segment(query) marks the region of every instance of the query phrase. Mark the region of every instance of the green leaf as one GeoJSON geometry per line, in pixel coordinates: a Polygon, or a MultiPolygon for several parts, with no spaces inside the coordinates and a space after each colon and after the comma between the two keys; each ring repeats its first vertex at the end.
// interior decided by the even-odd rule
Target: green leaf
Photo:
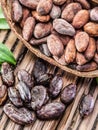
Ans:
{"type": "Polygon", "coordinates": [[[2,13],[2,8],[0,6],[0,19],[3,18],[5,18],[3,12],[2,13]]]}
{"type": "Polygon", "coordinates": [[[16,60],[13,55],[13,54],[4,44],[0,43],[0,64],[4,63],[2,62],[7,62],[11,64],[16,65],[16,60]]]}
{"type": "Polygon", "coordinates": [[[0,29],[10,29],[10,28],[6,20],[7,19],[2,18],[1,20],[0,18],[0,29]]]}

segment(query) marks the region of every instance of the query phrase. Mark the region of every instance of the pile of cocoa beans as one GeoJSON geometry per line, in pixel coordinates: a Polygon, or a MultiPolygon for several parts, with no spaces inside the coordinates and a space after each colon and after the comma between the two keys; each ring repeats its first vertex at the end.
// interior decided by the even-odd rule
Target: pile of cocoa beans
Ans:
{"type": "Polygon", "coordinates": [[[15,23],[18,23],[22,30],[22,34],[23,38],[27,41],[33,46],[38,46],[38,47],[42,53],[43,53],[47,56],[49,56],[53,57],[56,61],[62,65],[66,65],[71,68],[80,71],[88,72],[89,71],[96,70],[98,67],[98,6],[94,7],[90,4],[90,1],[86,0],[13,0],[12,5],[12,18],[15,23]]]}
{"type": "MultiPolygon", "coordinates": [[[[19,70],[15,78],[14,71],[11,66],[7,63],[6,62],[2,64],[1,69],[1,76],[3,83],[0,87],[0,105],[3,105],[7,99],[9,99],[8,100],[7,104],[5,104],[3,109],[6,115],[13,121],[17,123],[22,125],[34,123],[36,119],[36,117],[41,120],[45,120],[58,119],[62,116],[67,107],[74,99],[76,95],[76,89],[77,89],[76,85],[72,83],[68,85],[63,88],[63,84],[62,73],[56,73],[56,74],[48,72],[47,69],[46,63],[45,63],[41,60],[37,60],[35,63],[34,68],[32,73],[29,73],[25,70],[19,70]],[[59,96],[59,101],[53,100],[57,98],[58,98],[59,96]]],[[[82,117],[84,117],[88,115],[93,111],[94,105],[94,98],[89,94],[88,94],[81,100],[80,107],[80,113],[82,117]]]]}

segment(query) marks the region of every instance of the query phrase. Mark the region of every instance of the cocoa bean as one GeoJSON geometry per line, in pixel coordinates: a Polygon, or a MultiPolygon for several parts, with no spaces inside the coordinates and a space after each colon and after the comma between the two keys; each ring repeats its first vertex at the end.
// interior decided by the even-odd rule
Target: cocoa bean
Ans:
{"type": "Polygon", "coordinates": [[[90,19],[93,21],[98,22],[98,7],[93,8],[90,12],[90,19]]]}
{"type": "Polygon", "coordinates": [[[32,10],[32,14],[34,18],[38,21],[43,22],[48,22],[50,19],[50,15],[45,15],[41,16],[37,13],[39,12],[33,11],[32,10]]]}
{"type": "Polygon", "coordinates": [[[49,50],[51,53],[52,54],[55,56],[61,56],[62,55],[64,51],[64,47],[62,42],[56,35],[52,34],[47,38],[47,43],[49,50]]]}
{"type": "Polygon", "coordinates": [[[74,17],[77,13],[79,11],[82,9],[81,5],[78,3],[71,3],[67,5],[62,12],[61,18],[62,18],[69,22],[72,22],[74,17]]]}
{"type": "Polygon", "coordinates": [[[49,22],[50,23],[40,23],[36,24],[34,31],[34,34],[35,38],[42,38],[50,34],[52,26],[53,25],[49,22]],[[40,31],[39,32],[39,30],[40,30],[40,31]]]}
{"type": "Polygon", "coordinates": [[[0,88],[0,106],[4,104],[7,98],[7,86],[3,85],[1,85],[0,88]]]}
{"type": "Polygon", "coordinates": [[[21,125],[31,124],[34,123],[34,122],[36,118],[34,112],[31,112],[25,108],[17,108],[13,105],[11,104],[6,104],[3,109],[6,115],[13,121],[21,125]]]}
{"type": "Polygon", "coordinates": [[[40,0],[37,7],[37,12],[41,15],[45,15],[49,13],[51,11],[53,4],[52,0],[40,0]]]}
{"type": "Polygon", "coordinates": [[[80,52],[84,52],[87,48],[89,44],[89,35],[85,32],[78,32],[75,37],[75,41],[76,49],[80,52]]]}
{"type": "Polygon", "coordinates": [[[74,61],[74,60],[76,56],[76,50],[75,43],[73,39],[71,39],[67,45],[65,51],[65,60],[68,64],[74,61]]]}
{"type": "Polygon", "coordinates": [[[59,33],[65,35],[74,36],[75,34],[75,28],[74,30],[73,26],[63,19],[55,19],[53,22],[53,28],[59,33]]]}
{"type": "Polygon", "coordinates": [[[23,37],[26,41],[29,41],[31,38],[32,37],[35,25],[35,19],[32,17],[28,17],[25,22],[24,25],[22,33],[23,37]]]}
{"type": "Polygon", "coordinates": [[[81,65],[78,65],[76,68],[77,70],[83,72],[87,72],[95,70],[98,68],[98,65],[94,62],[93,61],[84,65],[79,66],[81,65]]]}
{"type": "Polygon", "coordinates": [[[22,11],[22,7],[19,2],[18,0],[14,0],[12,3],[12,18],[14,22],[20,22],[20,20],[21,20],[23,15],[22,11]]]}
{"type": "Polygon", "coordinates": [[[95,39],[90,37],[89,44],[86,50],[84,56],[85,54],[86,59],[90,61],[94,56],[96,50],[96,46],[95,39]]]}
{"type": "Polygon", "coordinates": [[[75,16],[73,20],[72,24],[76,29],[80,29],[82,27],[88,22],[90,15],[89,11],[87,10],[80,10],[75,16]]]}
{"type": "Polygon", "coordinates": [[[59,6],[53,5],[52,9],[50,13],[50,17],[53,19],[59,18],[61,14],[61,10],[59,6]]]}

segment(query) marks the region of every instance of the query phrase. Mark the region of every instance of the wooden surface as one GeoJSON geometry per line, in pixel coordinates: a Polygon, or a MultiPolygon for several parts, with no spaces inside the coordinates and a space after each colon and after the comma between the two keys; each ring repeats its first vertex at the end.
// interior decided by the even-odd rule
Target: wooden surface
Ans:
{"type": "MultiPolygon", "coordinates": [[[[63,87],[64,87],[70,83],[76,83],[77,85],[77,94],[75,99],[73,103],[68,106],[63,116],[58,120],[48,121],[44,121],[36,120],[33,125],[27,126],[21,126],[16,124],[9,119],[4,113],[2,109],[4,107],[0,107],[0,130],[98,130],[98,86],[95,85],[91,83],[94,82],[94,79],[84,78],[78,78],[77,76],[71,75],[65,72],[64,71],[63,78],[64,83],[63,87]],[[86,118],[85,119],[81,119],[79,113],[79,109],[78,109],[80,101],[83,95],[88,93],[88,92],[92,93],[94,97],[95,103],[95,105],[93,113],[86,118]]],[[[6,31],[0,31],[0,42],[2,42],[7,45],[9,49],[13,51],[14,55],[17,60],[17,66],[15,69],[15,75],[19,69],[25,69],[30,72],[33,70],[33,67],[35,60],[38,58],[35,56],[29,51],[24,46],[16,37],[13,32],[4,30],[6,31]]],[[[52,73],[54,73],[55,67],[49,64],[47,64],[49,69],[47,70],[50,71],[52,73]]],[[[61,73],[62,71],[59,69],[57,69],[57,73],[61,73]]],[[[2,83],[0,79],[0,84],[2,83]]],[[[59,97],[58,99],[55,100],[59,100],[59,97]]]]}
{"type": "Polygon", "coordinates": [[[5,14],[7,20],[11,28],[12,31],[13,29],[13,31],[17,36],[24,44],[32,53],[41,58],[54,65],[57,66],[63,70],[64,70],[72,74],[74,74],[81,77],[90,77],[88,78],[93,77],[98,77],[98,69],[93,71],[87,72],[80,72],[76,70],[70,68],[66,66],[64,66],[55,61],[52,57],[48,57],[40,52],[40,50],[35,48],[33,45],[33,47],[28,43],[30,42],[25,41],[22,36],[21,32],[19,28],[19,26],[18,26],[12,21],[11,14],[11,10],[10,6],[11,4],[11,0],[1,0],[3,10],[5,14]]]}

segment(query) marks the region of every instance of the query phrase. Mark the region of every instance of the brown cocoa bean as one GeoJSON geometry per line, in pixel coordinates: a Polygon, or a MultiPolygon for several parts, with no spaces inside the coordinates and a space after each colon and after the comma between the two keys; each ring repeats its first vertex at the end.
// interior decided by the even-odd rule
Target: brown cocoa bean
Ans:
{"type": "Polygon", "coordinates": [[[83,52],[87,49],[89,42],[89,35],[85,32],[78,32],[75,37],[75,42],[76,48],[79,52],[83,52]]]}
{"type": "Polygon", "coordinates": [[[38,39],[32,38],[29,43],[32,45],[39,45],[47,42],[47,37],[43,37],[45,38],[38,39]]]}
{"type": "Polygon", "coordinates": [[[6,104],[3,109],[6,115],[13,121],[21,125],[31,124],[34,123],[34,122],[36,118],[34,112],[31,112],[25,108],[17,108],[13,105],[11,104],[6,104]]]}
{"type": "Polygon", "coordinates": [[[53,25],[49,22],[50,23],[40,23],[36,24],[34,31],[34,34],[35,38],[42,38],[50,34],[52,26],[53,25]]]}
{"type": "Polygon", "coordinates": [[[93,21],[98,22],[98,7],[93,8],[90,12],[90,19],[93,21]]]}
{"type": "Polygon", "coordinates": [[[23,81],[30,89],[33,88],[34,84],[34,79],[32,75],[31,77],[31,73],[30,75],[27,71],[23,70],[19,70],[17,74],[17,75],[19,81],[23,81]]]}
{"type": "Polygon", "coordinates": [[[49,100],[49,96],[47,99],[47,95],[48,96],[46,88],[44,86],[40,85],[41,86],[35,86],[31,91],[32,100],[31,101],[31,106],[33,110],[37,110],[41,109],[41,107],[49,100]]]}
{"type": "Polygon", "coordinates": [[[76,63],[79,65],[83,65],[88,62],[84,55],[81,53],[77,52],[76,57],[76,63]]]}
{"type": "Polygon", "coordinates": [[[59,94],[63,86],[63,81],[61,76],[59,75],[57,75],[51,80],[50,85],[48,89],[49,94],[52,98],[56,98],[59,94]]]}
{"type": "Polygon", "coordinates": [[[44,15],[48,14],[51,10],[53,5],[53,1],[51,0],[40,0],[37,7],[37,11],[40,15],[44,15]]]}
{"type": "Polygon", "coordinates": [[[81,28],[82,27],[88,22],[90,15],[89,11],[87,10],[80,10],[75,16],[73,20],[72,25],[77,29],[81,28]]]}
{"type": "Polygon", "coordinates": [[[64,47],[62,42],[56,35],[52,34],[47,38],[47,43],[49,50],[50,51],[52,55],[57,56],[61,56],[62,55],[64,51],[64,47]]]}
{"type": "Polygon", "coordinates": [[[86,0],[75,0],[75,1],[80,3],[84,9],[90,9],[90,3],[86,0]]]}
{"type": "Polygon", "coordinates": [[[53,28],[59,33],[65,35],[74,36],[75,34],[75,28],[74,30],[73,26],[63,19],[55,19],[53,22],[53,28]]]}
{"type": "Polygon", "coordinates": [[[50,13],[50,17],[53,19],[59,18],[61,14],[61,10],[59,6],[53,5],[52,9],[50,13]]]}
{"type": "Polygon", "coordinates": [[[72,102],[75,97],[76,93],[76,85],[72,84],[70,84],[64,88],[61,93],[61,98],[60,96],[61,101],[65,104],[70,104],[68,103],[72,102]]]}
{"type": "Polygon", "coordinates": [[[83,117],[87,116],[93,111],[94,107],[94,97],[93,99],[92,95],[89,94],[89,95],[84,96],[81,101],[80,104],[80,108],[79,106],[81,116],[83,117]]]}
{"type": "Polygon", "coordinates": [[[19,1],[22,5],[27,7],[31,9],[36,9],[37,6],[40,0],[19,0],[19,1]]]}
{"type": "Polygon", "coordinates": [[[23,106],[23,102],[19,93],[17,89],[13,87],[9,87],[8,90],[8,95],[11,102],[17,107],[22,107],[23,106]]]}
{"type": "Polygon", "coordinates": [[[31,101],[31,95],[30,91],[28,87],[24,82],[20,81],[16,86],[16,87],[18,90],[20,94],[21,98],[25,103],[26,101],[26,103],[31,101]]]}
{"type": "Polygon", "coordinates": [[[61,57],[55,56],[52,57],[60,64],[63,65],[67,65],[66,61],[65,60],[65,56],[64,53],[61,57]]]}
{"type": "Polygon", "coordinates": [[[14,0],[12,3],[12,18],[14,22],[20,22],[20,20],[21,20],[23,15],[22,12],[22,7],[19,2],[18,0],[14,0]]]}
{"type": "Polygon", "coordinates": [[[93,61],[91,62],[81,66],[79,64],[76,68],[77,70],[83,72],[87,72],[95,70],[98,68],[98,65],[94,62],[93,61]]]}
{"type": "Polygon", "coordinates": [[[65,49],[65,60],[68,64],[74,61],[74,60],[76,56],[76,50],[75,43],[73,39],[71,39],[67,45],[65,49]]]}
{"type": "Polygon", "coordinates": [[[39,110],[37,112],[37,116],[39,119],[46,120],[55,119],[60,118],[60,117],[63,113],[65,109],[65,105],[59,102],[51,102],[53,103],[49,103],[44,106],[39,110]]]}
{"type": "Polygon", "coordinates": [[[32,14],[34,18],[38,21],[43,22],[48,22],[50,19],[50,15],[45,15],[41,16],[37,13],[39,12],[33,11],[32,10],[32,14]]]}
{"type": "Polygon", "coordinates": [[[95,53],[94,60],[98,65],[98,53],[95,53]]]}
{"type": "Polygon", "coordinates": [[[28,17],[25,22],[24,25],[22,33],[23,37],[26,41],[29,41],[31,38],[32,37],[35,25],[35,19],[32,17],[28,17]]]}
{"type": "Polygon", "coordinates": [[[53,3],[57,5],[61,5],[65,3],[67,1],[65,0],[53,0],[53,3]]]}
{"type": "Polygon", "coordinates": [[[88,33],[90,35],[94,37],[98,37],[98,23],[90,22],[88,22],[84,27],[84,31],[88,33]]]}
{"type": "Polygon", "coordinates": [[[69,22],[72,22],[74,17],[78,11],[80,11],[82,8],[80,4],[78,3],[71,3],[67,5],[62,12],[61,18],[62,18],[69,22]]]}
{"type": "Polygon", "coordinates": [[[90,37],[89,44],[84,54],[86,58],[86,59],[90,61],[94,56],[96,50],[96,46],[95,39],[90,37]]]}
{"type": "Polygon", "coordinates": [[[24,7],[22,12],[23,14],[22,21],[21,19],[20,26],[23,28],[25,22],[28,17],[30,17],[30,10],[29,9],[24,7]]]}
{"type": "Polygon", "coordinates": [[[7,87],[5,85],[1,85],[0,88],[0,106],[3,105],[7,98],[7,87]]]}
{"type": "Polygon", "coordinates": [[[11,67],[8,63],[4,62],[1,67],[1,74],[2,80],[4,83],[5,84],[8,86],[13,86],[13,85],[15,81],[14,73],[11,67]]]}

